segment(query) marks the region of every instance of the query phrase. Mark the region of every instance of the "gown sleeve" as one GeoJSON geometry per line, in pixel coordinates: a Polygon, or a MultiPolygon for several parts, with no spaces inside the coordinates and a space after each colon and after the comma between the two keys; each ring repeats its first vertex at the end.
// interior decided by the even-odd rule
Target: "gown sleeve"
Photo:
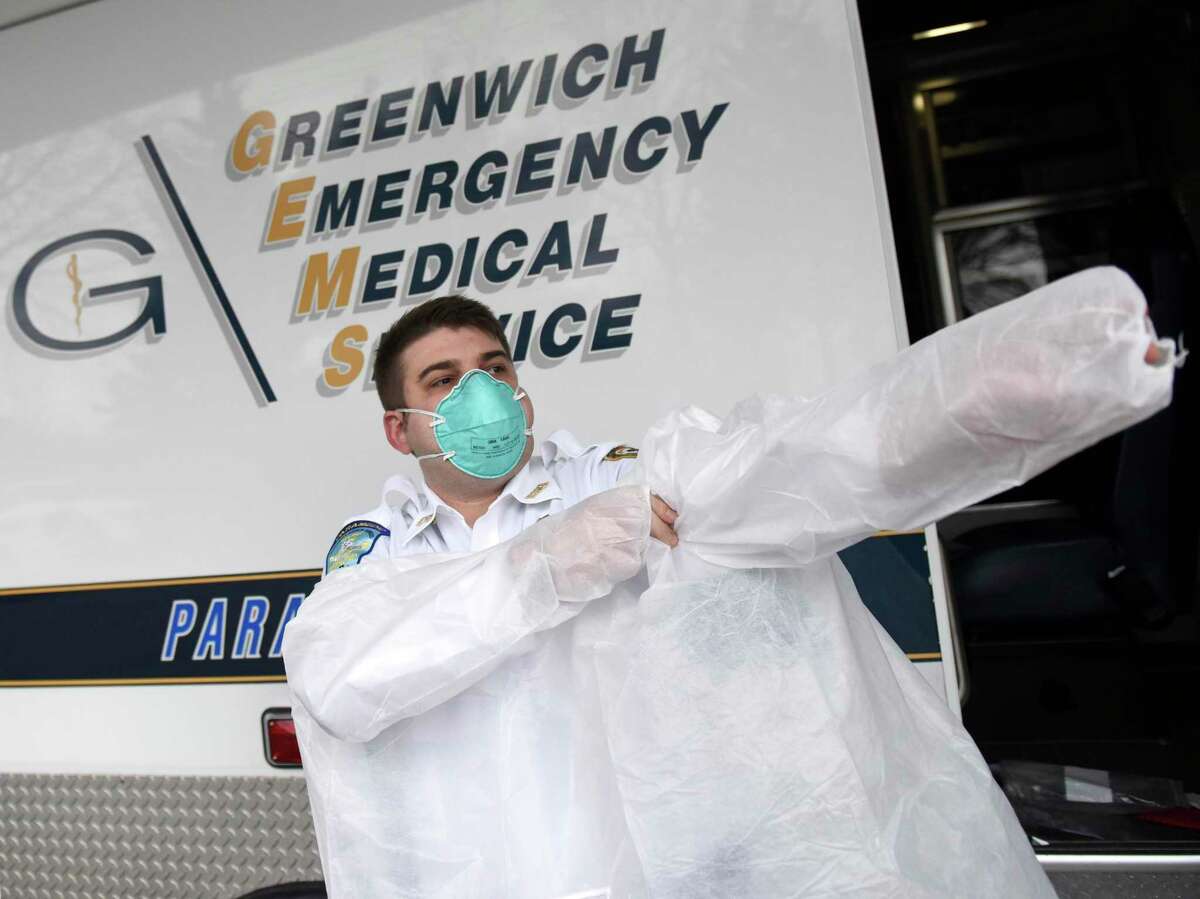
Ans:
{"type": "Polygon", "coordinates": [[[649,498],[644,487],[626,486],[593,496],[564,513],[544,519],[506,543],[476,553],[406,556],[335,570],[319,583],[285,631],[283,654],[289,685],[296,700],[324,730],[341,740],[367,741],[390,725],[438,705],[471,686],[507,658],[531,649],[538,634],[576,616],[586,602],[609,594],[616,585],[640,572],[649,533],[649,498]]]}
{"type": "Polygon", "coordinates": [[[1141,292],[1125,272],[1106,266],[1082,271],[938,332],[813,400],[771,395],[743,401],[723,421],[693,406],[671,414],[650,429],[642,444],[643,479],[679,512],[677,528],[682,547],[708,565],[745,568],[798,566],[829,555],[876,531],[921,526],[1024,481],[1076,452],[1166,407],[1171,398],[1175,351],[1172,341],[1158,341],[1162,361],[1152,366],[1143,359],[1154,336],[1141,292]]]}

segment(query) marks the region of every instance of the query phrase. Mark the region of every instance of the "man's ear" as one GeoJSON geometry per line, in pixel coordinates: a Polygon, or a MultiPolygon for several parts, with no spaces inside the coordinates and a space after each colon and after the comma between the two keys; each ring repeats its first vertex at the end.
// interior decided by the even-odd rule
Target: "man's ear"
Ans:
{"type": "Polygon", "coordinates": [[[413,454],[408,440],[405,428],[405,413],[390,410],[384,413],[383,422],[386,437],[390,445],[402,454],[413,454]]]}

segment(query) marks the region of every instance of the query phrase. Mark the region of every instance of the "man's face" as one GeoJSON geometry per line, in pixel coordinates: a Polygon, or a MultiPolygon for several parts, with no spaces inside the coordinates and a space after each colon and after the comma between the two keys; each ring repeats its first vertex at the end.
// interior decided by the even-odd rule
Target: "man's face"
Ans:
{"type": "MultiPolygon", "coordinates": [[[[481,369],[516,390],[518,382],[513,364],[497,339],[475,328],[439,328],[409,345],[401,354],[400,361],[405,407],[433,412],[438,404],[453,388],[463,374],[473,369],[481,369]]],[[[430,426],[431,417],[388,411],[385,415],[385,429],[390,443],[401,452],[421,455],[440,452],[430,426]]],[[[533,422],[533,406],[526,396],[522,401],[530,427],[533,422]]]]}

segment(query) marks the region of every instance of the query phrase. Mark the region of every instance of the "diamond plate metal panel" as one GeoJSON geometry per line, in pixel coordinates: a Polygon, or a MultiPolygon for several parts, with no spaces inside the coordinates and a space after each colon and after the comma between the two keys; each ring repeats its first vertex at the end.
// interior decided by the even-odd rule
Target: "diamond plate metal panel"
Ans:
{"type": "Polygon", "coordinates": [[[185,899],[231,899],[259,887],[291,881],[320,880],[322,875],[303,778],[218,778],[0,774],[0,899],[185,899]]]}

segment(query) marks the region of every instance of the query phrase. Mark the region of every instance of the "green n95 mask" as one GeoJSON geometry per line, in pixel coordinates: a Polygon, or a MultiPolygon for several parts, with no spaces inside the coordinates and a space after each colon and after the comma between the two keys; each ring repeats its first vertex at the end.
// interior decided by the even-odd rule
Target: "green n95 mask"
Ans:
{"type": "Polygon", "coordinates": [[[434,437],[442,452],[417,456],[418,461],[433,458],[443,458],[462,471],[477,478],[492,479],[506,476],[518,465],[524,452],[527,438],[533,431],[528,427],[525,411],[519,400],[525,396],[524,391],[516,391],[479,368],[465,373],[447,396],[440,401],[433,412],[409,408],[399,408],[393,411],[431,416],[434,437]]]}

